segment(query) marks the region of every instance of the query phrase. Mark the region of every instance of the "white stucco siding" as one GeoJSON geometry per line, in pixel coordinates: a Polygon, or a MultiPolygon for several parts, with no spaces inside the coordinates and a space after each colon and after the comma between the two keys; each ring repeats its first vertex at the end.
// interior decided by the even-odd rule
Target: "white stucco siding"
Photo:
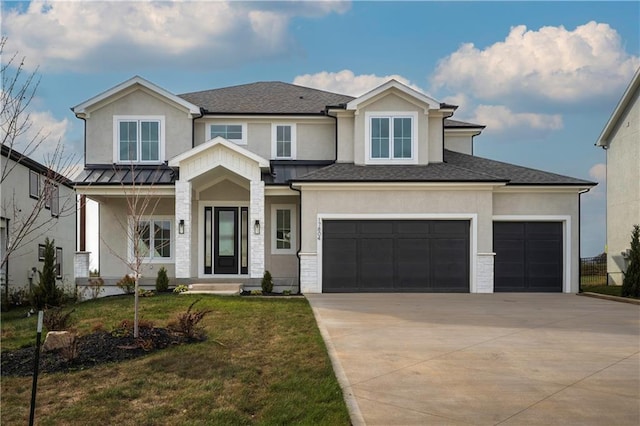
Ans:
{"type": "Polygon", "coordinates": [[[471,155],[473,150],[473,138],[468,135],[454,135],[445,133],[444,148],[449,150],[471,155]]]}
{"type": "Polygon", "coordinates": [[[613,131],[607,152],[607,232],[608,270],[610,282],[618,285],[622,284],[623,276],[622,271],[626,270],[626,264],[621,253],[630,248],[631,234],[634,224],[640,224],[640,103],[638,99],[640,95],[640,91],[636,91],[628,107],[624,112],[613,131]]]}
{"type": "MultiPolygon", "coordinates": [[[[50,210],[43,207],[38,213],[33,225],[28,228],[32,230],[9,257],[8,274],[10,293],[15,289],[27,289],[29,284],[28,277],[29,271],[33,266],[42,271],[43,262],[38,260],[38,246],[44,243],[46,238],[55,241],[55,246],[63,249],[62,273],[62,283],[68,291],[72,291],[75,279],[74,274],[74,257],[76,249],[76,200],[75,193],[72,189],[58,184],[60,217],[53,217],[50,210]]],[[[3,156],[0,159],[4,168],[6,161],[10,162],[8,169],[14,168],[6,177],[0,189],[0,215],[4,220],[2,226],[8,226],[9,237],[16,232],[16,224],[32,213],[37,201],[29,197],[29,168],[19,165],[3,156]]],[[[36,285],[39,281],[37,274],[32,283],[36,285]]]]}
{"type": "Polygon", "coordinates": [[[202,144],[210,139],[209,125],[214,124],[240,124],[245,125],[246,133],[246,143],[240,146],[266,159],[273,159],[273,147],[272,124],[295,124],[295,159],[302,160],[333,160],[335,156],[335,126],[334,119],[326,117],[311,118],[307,117],[281,117],[271,118],[233,117],[229,118],[223,117],[206,117],[196,120],[195,130],[196,146],[202,144]]]}
{"type": "Polygon", "coordinates": [[[100,103],[91,109],[90,114],[86,121],[86,136],[85,163],[90,164],[110,164],[114,162],[114,116],[163,116],[165,121],[165,151],[163,159],[167,160],[191,148],[191,139],[192,121],[185,109],[161,99],[145,89],[130,88],[124,95],[113,101],[100,103]]]}
{"type": "MultiPolygon", "coordinates": [[[[123,276],[132,272],[127,264],[130,240],[127,235],[128,217],[127,201],[123,198],[102,198],[100,202],[100,271],[102,279],[119,279],[123,276]]],[[[172,223],[172,257],[165,262],[156,261],[152,262],[145,262],[142,269],[143,278],[155,279],[158,271],[162,265],[167,269],[168,277],[175,277],[175,235],[177,231],[175,221],[175,203],[173,198],[163,198],[155,206],[155,201],[149,203],[149,208],[145,212],[145,216],[155,216],[170,219],[172,223]]]]}
{"type": "Polygon", "coordinates": [[[354,132],[355,118],[352,111],[342,111],[337,113],[338,150],[337,157],[337,162],[349,163],[354,162],[354,132]]]}

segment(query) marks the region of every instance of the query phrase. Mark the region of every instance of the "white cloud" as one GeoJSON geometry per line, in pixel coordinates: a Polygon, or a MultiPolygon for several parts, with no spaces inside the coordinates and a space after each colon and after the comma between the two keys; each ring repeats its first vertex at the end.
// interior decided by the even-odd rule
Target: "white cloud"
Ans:
{"type": "Polygon", "coordinates": [[[6,8],[3,12],[3,32],[8,38],[6,52],[18,52],[27,58],[26,67],[31,70],[40,64],[46,71],[85,71],[99,69],[107,65],[113,68],[166,65],[174,63],[211,68],[230,66],[248,60],[289,54],[295,44],[288,32],[289,21],[295,16],[317,17],[332,13],[344,13],[349,7],[349,2],[340,1],[306,2],[238,2],[204,1],[185,2],[117,1],[75,1],[56,2],[49,0],[33,0],[25,10],[6,8]]]}
{"type": "Polygon", "coordinates": [[[298,76],[293,80],[293,84],[354,96],[359,96],[383,84],[391,79],[394,79],[420,92],[424,93],[422,89],[406,78],[399,75],[378,76],[373,74],[366,74],[356,75],[350,70],[345,70],[337,72],[330,72],[324,71],[313,74],[307,74],[298,76]]]}
{"type": "Polygon", "coordinates": [[[432,84],[435,89],[446,88],[458,91],[469,92],[479,99],[492,100],[520,99],[524,96],[539,100],[550,100],[554,102],[569,103],[610,95],[623,89],[640,64],[640,58],[626,53],[619,34],[607,24],[593,21],[570,30],[560,27],[547,26],[537,30],[529,30],[523,25],[513,27],[505,39],[481,50],[471,43],[464,44],[455,52],[440,61],[432,77],[432,84]]]}
{"type": "Polygon", "coordinates": [[[521,133],[525,132],[530,136],[543,136],[552,131],[561,129],[563,126],[562,116],[558,114],[548,114],[525,112],[514,112],[507,107],[502,105],[480,105],[475,108],[469,121],[487,126],[486,132],[503,133],[515,130],[521,133]]]}
{"type": "Polygon", "coordinates": [[[71,124],[67,118],[61,120],[57,120],[50,111],[33,111],[29,113],[28,122],[28,126],[25,126],[26,131],[13,140],[13,148],[35,160],[44,164],[49,164],[51,159],[55,156],[56,160],[61,159],[61,153],[64,158],[69,154],[64,152],[64,142],[68,131],[70,130],[71,124]],[[56,150],[59,151],[56,156],[56,150]]]}
{"type": "Polygon", "coordinates": [[[589,171],[589,175],[590,177],[598,182],[602,183],[606,181],[606,164],[602,163],[598,163],[591,167],[589,171]]]}

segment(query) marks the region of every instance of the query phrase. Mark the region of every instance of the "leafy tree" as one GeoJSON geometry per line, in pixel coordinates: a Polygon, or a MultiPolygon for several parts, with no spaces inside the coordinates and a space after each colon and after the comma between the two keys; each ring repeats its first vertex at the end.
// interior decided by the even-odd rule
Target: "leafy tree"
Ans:
{"type": "Polygon", "coordinates": [[[64,298],[64,291],[56,286],[56,280],[55,240],[50,240],[46,237],[44,247],[44,262],[42,271],[39,271],[39,284],[34,289],[32,296],[32,304],[35,310],[41,310],[50,307],[60,306],[64,298]]]}
{"type": "Polygon", "coordinates": [[[621,292],[623,296],[640,297],[640,225],[634,225],[634,228],[632,232],[631,247],[630,253],[628,261],[628,266],[624,276],[621,292]]]}

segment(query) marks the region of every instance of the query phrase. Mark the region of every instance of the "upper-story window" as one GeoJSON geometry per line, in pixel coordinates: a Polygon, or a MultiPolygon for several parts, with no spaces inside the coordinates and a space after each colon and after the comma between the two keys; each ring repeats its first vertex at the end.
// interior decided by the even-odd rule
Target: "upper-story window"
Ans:
{"type": "Polygon", "coordinates": [[[115,157],[117,162],[157,163],[163,161],[164,137],[164,117],[159,117],[151,116],[147,117],[121,116],[114,117],[115,125],[115,157]]]}
{"type": "Polygon", "coordinates": [[[210,124],[210,139],[220,136],[234,143],[243,145],[247,144],[246,133],[246,124],[210,124]]]}
{"type": "Polygon", "coordinates": [[[412,164],[417,162],[417,113],[413,112],[404,112],[392,113],[383,112],[379,113],[366,113],[366,129],[365,133],[366,159],[368,163],[393,163],[412,164]]]}
{"type": "Polygon", "coordinates": [[[276,159],[296,159],[296,128],[295,124],[272,124],[272,156],[276,159]]]}
{"type": "Polygon", "coordinates": [[[32,198],[38,199],[39,197],[40,175],[38,172],[31,170],[29,172],[29,196],[32,198]]]}

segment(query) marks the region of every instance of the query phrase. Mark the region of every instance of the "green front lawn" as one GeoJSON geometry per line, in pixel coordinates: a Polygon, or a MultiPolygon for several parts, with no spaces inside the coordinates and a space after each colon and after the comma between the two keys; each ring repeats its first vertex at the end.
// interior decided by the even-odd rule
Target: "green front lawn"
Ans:
{"type": "MultiPolygon", "coordinates": [[[[202,299],[194,308],[215,310],[203,319],[209,339],[204,342],[169,348],[138,359],[70,373],[43,374],[39,377],[36,421],[38,425],[111,424],[134,425],[150,424],[211,425],[272,424],[349,425],[350,421],[344,400],[310,307],[305,299],[222,297],[163,294],[148,298],[140,298],[140,317],[162,328],[180,312],[184,312],[196,298],[202,299]]],[[[95,327],[111,330],[124,319],[133,319],[133,296],[117,296],[75,305],[76,329],[82,334],[90,333],[95,327]]],[[[27,424],[32,377],[3,377],[1,381],[1,424],[27,424]]],[[[25,318],[23,309],[2,313],[2,351],[35,343],[36,317],[25,318]]]]}
{"type": "Polygon", "coordinates": [[[582,292],[590,292],[608,295],[615,296],[621,296],[622,286],[608,285],[588,285],[582,284],[582,292]]]}

